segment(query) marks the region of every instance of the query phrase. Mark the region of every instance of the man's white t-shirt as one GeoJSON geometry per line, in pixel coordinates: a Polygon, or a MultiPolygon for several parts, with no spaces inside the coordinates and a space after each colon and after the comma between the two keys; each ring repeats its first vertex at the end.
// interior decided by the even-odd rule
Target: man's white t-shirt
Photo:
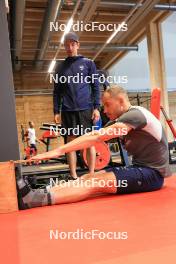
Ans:
{"type": "Polygon", "coordinates": [[[29,140],[29,144],[36,144],[36,140],[35,129],[33,128],[28,128],[28,134],[29,140]]]}

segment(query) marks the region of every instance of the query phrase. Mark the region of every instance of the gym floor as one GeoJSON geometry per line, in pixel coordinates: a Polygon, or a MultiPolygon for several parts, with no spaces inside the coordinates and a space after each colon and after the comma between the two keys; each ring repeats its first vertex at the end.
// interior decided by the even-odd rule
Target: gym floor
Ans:
{"type": "MultiPolygon", "coordinates": [[[[128,90],[134,105],[140,105],[150,109],[151,93],[156,87],[161,88],[163,105],[171,120],[176,121],[175,108],[176,100],[175,79],[175,72],[169,75],[169,68],[173,69],[175,49],[174,45],[175,29],[175,19],[168,22],[170,30],[163,30],[162,23],[172,14],[176,11],[176,0],[168,1],[134,0],[128,1],[84,0],[66,0],[62,1],[40,0],[0,0],[0,54],[1,58],[0,69],[1,77],[0,100],[0,122],[1,126],[0,139],[0,161],[18,160],[24,157],[25,142],[22,138],[22,126],[26,132],[28,121],[33,120],[35,124],[37,137],[41,136],[41,124],[45,122],[49,123],[53,122],[53,84],[49,79],[49,73],[54,73],[54,67],[51,71],[51,64],[60,63],[68,56],[61,44],[62,34],[61,30],[49,30],[51,21],[62,23],[69,26],[71,19],[75,21],[80,19],[83,23],[92,22],[120,25],[126,21],[129,30],[111,32],[100,30],[79,32],[81,45],[78,53],[94,61],[98,69],[109,75],[114,74],[120,85],[126,85],[120,79],[129,75],[128,90]],[[125,72],[118,62],[132,53],[132,57],[126,57],[125,72]],[[145,49],[141,44],[145,40],[145,49]],[[125,76],[118,76],[122,72],[125,76]]],[[[0,213],[0,259],[3,264],[52,264],[56,263],[67,264],[146,264],[150,263],[163,264],[176,264],[176,165],[170,165],[174,176],[165,179],[164,187],[159,191],[126,195],[104,195],[76,203],[48,206],[18,211],[17,202],[13,213],[0,213]],[[95,239],[74,239],[65,237],[70,233],[83,234],[94,231],[105,235],[109,232],[117,233],[114,239],[102,239],[96,235],[95,239]],[[53,237],[58,233],[62,232],[65,239],[53,237]]],[[[8,177],[8,170],[0,171],[0,209],[4,209],[4,194],[5,199],[5,209],[9,210],[9,204],[13,203],[12,190],[16,200],[16,188],[10,188],[16,186],[15,177],[12,185],[12,177],[8,177]],[[4,177],[6,182],[7,191],[3,183],[4,177]]],[[[68,169],[68,165],[56,164],[23,167],[23,174],[34,174],[39,168],[43,172],[68,169]]],[[[64,142],[60,137],[51,140],[51,150],[64,142]]],[[[46,149],[45,145],[39,144],[37,153],[43,153],[46,149]]]]}
{"type": "Polygon", "coordinates": [[[0,216],[1,250],[1,259],[2,263],[35,264],[41,263],[44,264],[59,262],[66,264],[69,263],[119,264],[150,263],[157,263],[161,264],[170,263],[175,263],[176,259],[176,230],[175,226],[176,218],[176,209],[175,205],[176,197],[176,176],[166,179],[164,188],[159,191],[147,193],[125,195],[100,197],[74,204],[61,205],[49,207],[38,208],[6,214],[0,216]],[[76,231],[77,229],[86,231],[97,230],[104,232],[127,232],[128,239],[117,239],[111,240],[105,239],[101,240],[97,238],[94,240],[80,240],[67,239],[63,240],[54,238],[50,239],[50,230],[66,232],[71,231],[76,231]]]}

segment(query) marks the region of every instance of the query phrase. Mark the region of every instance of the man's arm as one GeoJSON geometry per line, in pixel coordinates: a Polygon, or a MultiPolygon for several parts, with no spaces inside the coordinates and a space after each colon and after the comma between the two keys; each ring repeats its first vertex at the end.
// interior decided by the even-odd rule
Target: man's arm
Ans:
{"type": "MultiPolygon", "coordinates": [[[[56,123],[60,123],[60,114],[62,102],[62,94],[59,83],[54,82],[53,97],[53,109],[55,120],[56,123]]],[[[58,68],[57,66],[55,73],[55,75],[58,74],[58,68]]]]}
{"type": "Polygon", "coordinates": [[[53,98],[53,108],[55,118],[57,115],[59,120],[59,117],[61,109],[62,98],[60,89],[58,88],[58,84],[54,83],[53,98]]]}
{"type": "Polygon", "coordinates": [[[107,141],[113,138],[125,135],[132,129],[130,127],[123,123],[116,123],[112,125],[102,129],[93,131],[80,137],[79,137],[72,141],[60,147],[64,154],[65,153],[82,149],[88,148],[97,143],[103,141],[107,141]]]}
{"type": "Polygon", "coordinates": [[[94,102],[94,109],[98,109],[100,105],[100,90],[98,78],[98,75],[95,63],[92,60],[91,63],[90,71],[91,81],[92,79],[91,83],[92,91],[94,102]]]}
{"type": "Polygon", "coordinates": [[[126,135],[131,129],[129,126],[123,123],[116,123],[112,125],[105,128],[103,128],[97,131],[93,131],[89,133],[79,137],[68,143],[52,151],[51,151],[32,157],[31,160],[37,160],[54,158],[69,152],[88,148],[94,145],[99,142],[106,141],[116,137],[126,135]]]}
{"type": "Polygon", "coordinates": [[[90,61],[91,64],[90,69],[91,83],[93,99],[93,105],[94,109],[93,111],[92,118],[95,124],[98,120],[99,120],[100,116],[99,110],[98,110],[100,106],[100,91],[99,82],[97,78],[98,75],[95,63],[92,61],[90,61]]]}

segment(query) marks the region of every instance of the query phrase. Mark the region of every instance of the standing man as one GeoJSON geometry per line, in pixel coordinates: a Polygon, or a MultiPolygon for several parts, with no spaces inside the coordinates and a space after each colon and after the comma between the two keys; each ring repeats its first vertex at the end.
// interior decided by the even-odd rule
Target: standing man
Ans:
{"type": "MultiPolygon", "coordinates": [[[[92,130],[92,125],[98,121],[100,117],[99,109],[100,103],[100,92],[98,78],[93,78],[97,73],[97,77],[98,76],[95,64],[93,61],[78,54],[78,50],[80,46],[79,39],[77,35],[73,32],[70,32],[65,35],[64,44],[65,50],[68,56],[61,65],[58,65],[55,72],[57,75],[59,81],[56,83],[55,81],[53,97],[54,108],[55,122],[60,124],[60,120],[67,133],[67,143],[71,141],[84,133],[86,129],[92,130]],[[79,133],[75,135],[72,130],[76,128],[79,130],[79,133]],[[77,76],[79,79],[72,78],[77,76]]],[[[76,153],[77,152],[73,151],[67,154],[71,175],[75,180],[77,177],[76,166],[77,162],[76,153]]],[[[90,173],[93,174],[94,173],[96,154],[94,147],[90,147],[87,152],[87,159],[90,173]]]]}

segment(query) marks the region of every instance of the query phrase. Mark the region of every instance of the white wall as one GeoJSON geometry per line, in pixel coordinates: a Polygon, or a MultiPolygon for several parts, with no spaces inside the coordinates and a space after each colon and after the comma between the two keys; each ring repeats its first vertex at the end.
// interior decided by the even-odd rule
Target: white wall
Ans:
{"type": "Polygon", "coordinates": [[[131,51],[116,64],[112,66],[112,67],[108,69],[109,73],[109,75],[114,75],[118,76],[118,75],[122,76],[126,75],[128,78],[128,83],[124,84],[120,84],[129,91],[138,91],[140,90],[145,91],[149,90],[150,85],[149,74],[148,60],[147,53],[147,43],[145,38],[139,45],[139,49],[137,53],[137,51],[131,51]]]}

